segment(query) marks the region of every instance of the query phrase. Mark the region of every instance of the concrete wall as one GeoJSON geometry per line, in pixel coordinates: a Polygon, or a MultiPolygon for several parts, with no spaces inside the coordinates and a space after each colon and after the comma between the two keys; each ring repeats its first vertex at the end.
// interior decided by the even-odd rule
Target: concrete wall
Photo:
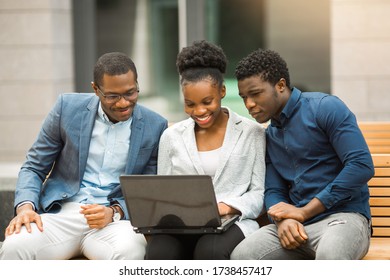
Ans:
{"type": "Polygon", "coordinates": [[[331,0],[331,70],[332,90],[334,94],[342,98],[357,116],[358,120],[390,120],[390,16],[390,0],[331,0]]]}
{"type": "Polygon", "coordinates": [[[0,0],[0,129],[0,162],[22,162],[28,149],[34,140],[38,132],[44,118],[52,106],[58,94],[65,91],[73,91],[73,66],[72,9],[70,0],[0,0]]]}

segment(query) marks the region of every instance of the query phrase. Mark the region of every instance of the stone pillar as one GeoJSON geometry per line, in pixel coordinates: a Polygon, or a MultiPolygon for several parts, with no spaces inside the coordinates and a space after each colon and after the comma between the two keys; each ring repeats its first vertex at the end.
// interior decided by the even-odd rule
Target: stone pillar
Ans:
{"type": "Polygon", "coordinates": [[[191,45],[193,41],[205,39],[205,4],[204,0],[190,1],[192,0],[178,0],[179,16],[179,51],[184,47],[191,45]]]}
{"type": "Polygon", "coordinates": [[[150,20],[148,12],[149,0],[137,0],[136,7],[136,13],[134,33],[134,45],[132,53],[130,56],[133,60],[137,68],[139,85],[142,89],[142,94],[150,94],[151,92],[152,77],[151,77],[150,48],[150,43],[149,24],[150,20]]]}
{"type": "Polygon", "coordinates": [[[74,86],[73,67],[72,11],[71,0],[42,0],[38,1],[20,0],[0,0],[0,128],[0,162],[22,162],[28,149],[35,139],[44,118],[47,114],[59,94],[65,91],[73,91],[74,86]]]}
{"type": "Polygon", "coordinates": [[[74,72],[75,88],[77,92],[93,92],[90,81],[93,81],[93,69],[97,59],[96,19],[96,0],[72,0],[73,18],[73,29],[72,29],[74,41],[74,72]]]}

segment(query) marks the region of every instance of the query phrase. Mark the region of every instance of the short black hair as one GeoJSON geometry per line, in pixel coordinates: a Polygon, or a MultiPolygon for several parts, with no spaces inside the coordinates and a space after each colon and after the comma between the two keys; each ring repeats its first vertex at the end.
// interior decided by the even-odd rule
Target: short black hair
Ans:
{"type": "Polygon", "coordinates": [[[241,60],[236,67],[235,72],[235,76],[237,80],[241,80],[257,75],[261,77],[265,82],[268,82],[274,85],[283,77],[286,81],[286,86],[290,88],[290,81],[289,72],[287,64],[283,58],[276,52],[271,50],[257,49],[241,60]]]}
{"type": "Polygon", "coordinates": [[[129,70],[133,72],[136,82],[138,77],[136,68],[134,63],[126,54],[118,52],[112,52],[108,53],[102,55],[97,61],[94,67],[94,83],[97,85],[102,85],[103,78],[104,74],[110,75],[111,76],[125,74],[129,72],[129,70]]]}
{"type": "Polygon", "coordinates": [[[181,84],[185,84],[187,82],[197,82],[206,79],[210,79],[221,87],[223,83],[223,74],[225,74],[227,65],[227,58],[222,48],[204,40],[196,41],[190,46],[184,47],[179,53],[176,61],[176,65],[178,72],[181,76],[181,84]]]}

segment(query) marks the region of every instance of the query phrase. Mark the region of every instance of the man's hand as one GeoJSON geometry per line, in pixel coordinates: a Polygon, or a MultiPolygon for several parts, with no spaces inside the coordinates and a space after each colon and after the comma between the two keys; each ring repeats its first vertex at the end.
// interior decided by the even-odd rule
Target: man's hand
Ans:
{"type": "Polygon", "coordinates": [[[109,207],[107,207],[103,205],[93,204],[89,204],[91,205],[82,205],[81,208],[80,213],[84,215],[90,228],[94,228],[98,229],[103,228],[112,222],[113,210],[109,207]]]}
{"type": "Polygon", "coordinates": [[[43,226],[42,221],[40,215],[35,212],[31,204],[25,204],[17,208],[17,214],[10,222],[7,228],[6,227],[5,235],[11,235],[14,233],[18,234],[19,232],[20,234],[21,227],[24,225],[29,233],[31,233],[32,229],[31,228],[31,223],[36,223],[36,224],[38,228],[42,233],[43,229],[43,226]]]}
{"type": "Polygon", "coordinates": [[[303,223],[313,217],[327,210],[320,200],[314,197],[309,203],[304,206],[300,208],[294,206],[290,204],[284,202],[280,202],[270,207],[267,213],[273,220],[277,222],[286,219],[293,219],[301,223],[303,223]]]}
{"type": "Polygon", "coordinates": [[[302,224],[297,221],[293,219],[286,219],[276,224],[278,225],[278,234],[282,247],[286,249],[296,249],[307,241],[308,237],[306,233],[302,224]]]}
{"type": "Polygon", "coordinates": [[[284,202],[280,202],[270,207],[267,213],[274,221],[278,222],[284,219],[293,219],[301,223],[303,223],[306,219],[305,214],[302,208],[298,208],[290,204],[288,204],[284,202]]]}

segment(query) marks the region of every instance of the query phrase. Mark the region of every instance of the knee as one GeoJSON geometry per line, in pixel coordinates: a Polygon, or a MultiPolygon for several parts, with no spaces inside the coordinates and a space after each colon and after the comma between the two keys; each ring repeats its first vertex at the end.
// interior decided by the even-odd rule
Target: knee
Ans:
{"type": "Polygon", "coordinates": [[[93,239],[88,240],[84,240],[81,246],[81,252],[87,259],[94,260],[143,260],[145,255],[146,241],[130,238],[126,240],[119,240],[117,239],[115,243],[97,242],[93,239]]]}
{"type": "Polygon", "coordinates": [[[315,259],[318,260],[335,260],[350,259],[343,256],[337,252],[333,252],[330,250],[320,250],[322,251],[317,251],[316,254],[315,259]]]}
{"type": "MultiPolygon", "coordinates": [[[[127,249],[122,250],[120,254],[127,260],[142,260],[145,258],[146,248],[146,242],[133,242],[128,246],[127,246],[127,249]]],[[[122,247],[125,248],[126,248],[126,247],[122,247]]]]}
{"type": "Polygon", "coordinates": [[[217,260],[230,259],[230,253],[228,248],[227,247],[229,246],[224,246],[224,242],[218,242],[219,240],[217,235],[203,235],[198,241],[195,248],[194,253],[194,259],[201,260],[210,260],[214,259],[217,260]]]}
{"type": "Polygon", "coordinates": [[[239,243],[233,250],[231,254],[231,259],[234,260],[249,260],[258,259],[260,254],[261,255],[262,255],[263,243],[261,238],[258,238],[254,235],[253,235],[246,238],[239,243]]]}
{"type": "Polygon", "coordinates": [[[130,238],[126,240],[122,240],[122,244],[116,244],[115,249],[115,253],[116,257],[112,258],[115,259],[136,260],[143,260],[145,256],[146,248],[146,242],[143,236],[136,236],[136,238],[130,238]]]}
{"type": "Polygon", "coordinates": [[[317,260],[354,260],[362,258],[365,255],[362,255],[354,251],[346,249],[342,250],[337,246],[330,246],[327,248],[322,248],[316,251],[315,258],[317,260]]]}
{"type": "Polygon", "coordinates": [[[5,239],[0,250],[0,260],[30,260],[35,258],[33,254],[33,248],[30,246],[35,242],[31,242],[28,235],[22,233],[16,234],[14,233],[5,239]]]}
{"type": "Polygon", "coordinates": [[[247,249],[249,249],[245,246],[245,242],[241,242],[234,248],[230,256],[230,259],[235,260],[239,260],[248,259],[247,253],[247,249]]]}
{"type": "Polygon", "coordinates": [[[180,242],[172,236],[166,235],[155,235],[149,239],[147,244],[146,249],[145,259],[150,260],[173,260],[182,259],[183,253],[183,249],[180,242]]]}

